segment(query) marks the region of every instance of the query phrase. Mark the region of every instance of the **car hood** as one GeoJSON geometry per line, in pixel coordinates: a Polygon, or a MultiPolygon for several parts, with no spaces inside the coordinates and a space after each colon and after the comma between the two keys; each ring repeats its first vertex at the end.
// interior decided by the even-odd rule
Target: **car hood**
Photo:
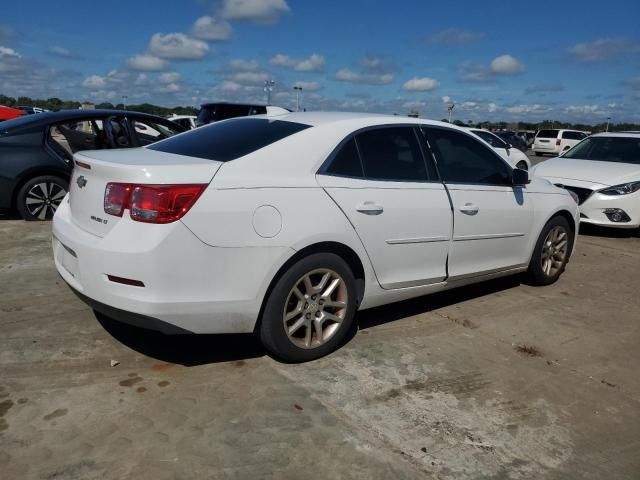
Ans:
{"type": "Polygon", "coordinates": [[[556,157],[535,166],[535,175],[545,178],[554,179],[567,179],[590,183],[597,185],[611,186],[633,181],[640,181],[640,165],[613,162],[572,159],[561,157],[556,157]]]}

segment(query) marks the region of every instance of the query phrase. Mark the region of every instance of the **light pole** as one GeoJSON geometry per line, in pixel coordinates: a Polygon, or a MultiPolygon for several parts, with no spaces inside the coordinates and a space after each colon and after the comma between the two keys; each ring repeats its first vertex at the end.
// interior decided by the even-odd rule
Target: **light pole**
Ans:
{"type": "Polygon", "coordinates": [[[607,117],[606,130],[607,133],[609,130],[609,125],[611,118],[612,117],[607,117]]]}
{"type": "Polygon", "coordinates": [[[451,123],[451,118],[453,109],[455,108],[455,104],[454,103],[450,103],[447,108],[448,114],[448,122],[451,123]]]}
{"type": "Polygon", "coordinates": [[[292,88],[296,91],[296,111],[300,111],[300,99],[299,97],[300,93],[303,89],[304,88],[298,85],[296,85],[292,88]]]}
{"type": "Polygon", "coordinates": [[[266,92],[267,98],[267,106],[271,104],[271,93],[275,84],[275,81],[271,80],[265,80],[264,85],[264,91],[266,92]]]}

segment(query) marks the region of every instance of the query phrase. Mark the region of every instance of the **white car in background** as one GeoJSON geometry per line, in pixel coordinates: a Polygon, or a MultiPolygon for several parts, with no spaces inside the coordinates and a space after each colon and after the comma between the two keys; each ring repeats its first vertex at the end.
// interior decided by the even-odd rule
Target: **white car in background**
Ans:
{"type": "Polygon", "coordinates": [[[176,123],[188,130],[196,128],[196,122],[197,116],[193,115],[171,115],[165,118],[176,123]]]}
{"type": "Polygon", "coordinates": [[[501,138],[489,131],[480,129],[470,129],[472,133],[473,133],[489,144],[499,155],[514,167],[525,170],[529,170],[531,166],[531,162],[525,153],[518,149],[504,142],[501,138]]]}
{"type": "Polygon", "coordinates": [[[537,157],[545,154],[559,155],[573,147],[589,135],[590,133],[576,130],[558,129],[544,129],[537,132],[535,139],[531,148],[537,157]]]}
{"type": "Polygon", "coordinates": [[[391,116],[323,112],[237,118],[216,122],[140,149],[78,152],[69,193],[58,209],[53,220],[53,252],[58,273],[87,304],[113,318],[167,332],[225,333],[256,332],[270,353],[286,361],[307,361],[322,356],[341,346],[352,328],[356,311],[492,278],[526,271],[532,284],[546,285],[558,280],[573,250],[578,219],[578,206],[567,191],[510,166],[487,145],[466,130],[445,123],[391,116]]]}
{"type": "Polygon", "coordinates": [[[545,178],[555,184],[573,192],[579,199],[581,222],[610,227],[627,228],[638,228],[640,224],[640,133],[602,133],[590,136],[562,156],[545,161],[535,167],[535,174],[545,178]]]}

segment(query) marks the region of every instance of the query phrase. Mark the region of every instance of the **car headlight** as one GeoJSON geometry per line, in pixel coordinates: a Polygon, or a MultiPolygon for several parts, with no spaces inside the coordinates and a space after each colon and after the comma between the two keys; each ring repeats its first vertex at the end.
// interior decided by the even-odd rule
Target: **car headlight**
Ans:
{"type": "Polygon", "coordinates": [[[634,193],[640,189],[640,181],[637,181],[613,186],[597,191],[605,195],[625,195],[629,194],[634,193]]]}

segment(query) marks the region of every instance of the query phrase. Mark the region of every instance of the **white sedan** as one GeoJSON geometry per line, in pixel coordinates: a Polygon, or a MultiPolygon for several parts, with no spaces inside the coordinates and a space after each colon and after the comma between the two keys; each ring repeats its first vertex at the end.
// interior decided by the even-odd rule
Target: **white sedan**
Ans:
{"type": "Polygon", "coordinates": [[[504,142],[501,138],[489,131],[480,129],[471,129],[472,134],[473,133],[489,144],[499,155],[513,166],[513,167],[525,170],[529,170],[531,166],[531,162],[525,153],[518,149],[504,142]]]}
{"type": "Polygon", "coordinates": [[[510,166],[488,146],[467,131],[444,123],[382,115],[334,113],[289,113],[274,119],[260,116],[227,120],[199,128],[141,149],[77,153],[69,195],[57,210],[53,224],[53,249],[57,271],[78,295],[96,310],[116,319],[170,333],[211,333],[256,332],[269,352],[286,362],[315,359],[339,347],[353,326],[356,311],[505,275],[526,272],[532,284],[552,284],[563,271],[574,247],[578,214],[577,204],[567,191],[510,166]]]}
{"type": "Polygon", "coordinates": [[[610,227],[625,228],[638,228],[640,224],[640,133],[604,133],[594,135],[585,139],[562,156],[545,161],[535,167],[535,174],[569,190],[577,196],[580,206],[580,222],[610,227]]]}

